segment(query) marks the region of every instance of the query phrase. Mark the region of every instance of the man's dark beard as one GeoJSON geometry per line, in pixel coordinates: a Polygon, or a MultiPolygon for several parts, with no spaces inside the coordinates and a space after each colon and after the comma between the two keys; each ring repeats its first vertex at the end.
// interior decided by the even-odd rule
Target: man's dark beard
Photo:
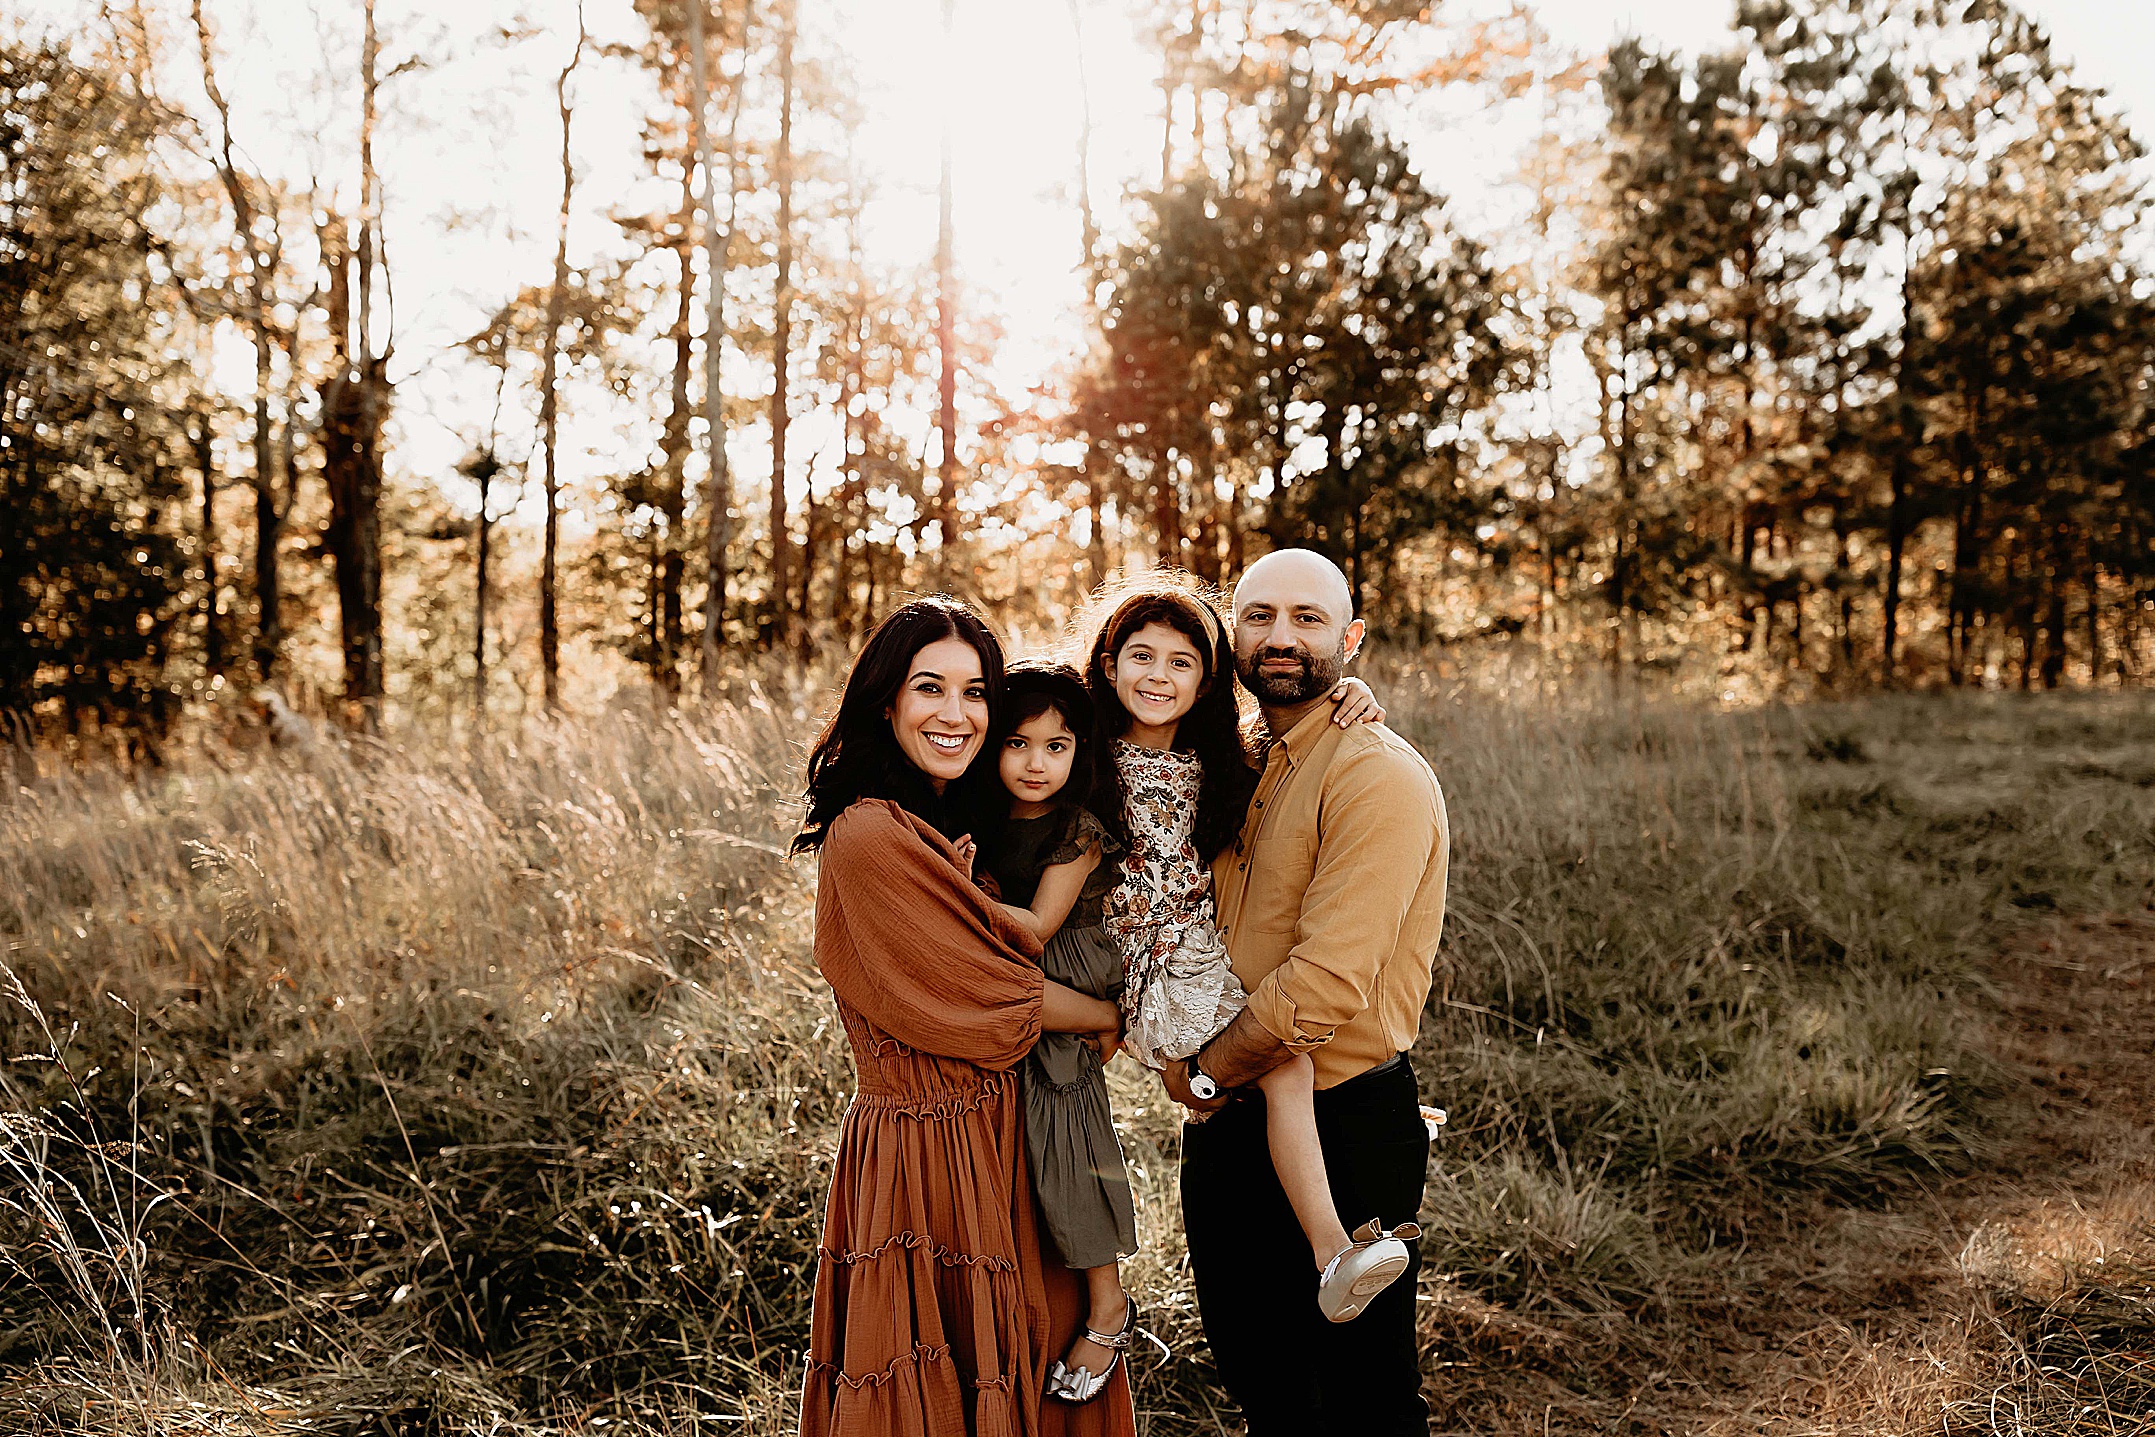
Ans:
{"type": "Polygon", "coordinates": [[[1343,644],[1331,655],[1317,656],[1300,650],[1277,648],[1259,649],[1246,660],[1238,658],[1237,673],[1244,685],[1261,703],[1285,707],[1312,701],[1330,692],[1342,678],[1346,650],[1343,644]],[[1259,666],[1270,660],[1291,660],[1298,666],[1294,673],[1264,673],[1259,666]]]}

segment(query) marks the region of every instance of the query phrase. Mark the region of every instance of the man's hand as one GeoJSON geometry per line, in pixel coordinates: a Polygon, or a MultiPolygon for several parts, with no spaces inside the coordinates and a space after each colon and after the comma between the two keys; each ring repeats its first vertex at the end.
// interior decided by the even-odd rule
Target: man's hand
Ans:
{"type": "Polygon", "coordinates": [[[1225,1090],[1211,1100],[1198,1099],[1190,1090],[1188,1079],[1188,1064],[1185,1059],[1170,1060],[1162,1073],[1163,1081],[1170,1096],[1181,1105],[1195,1112],[1209,1115],[1225,1106],[1229,1096],[1225,1090]]]}
{"type": "Polygon", "coordinates": [[[1257,1021],[1246,1007],[1224,1030],[1205,1045],[1200,1066],[1223,1090],[1250,1085],[1291,1056],[1289,1050],[1257,1021]]]}

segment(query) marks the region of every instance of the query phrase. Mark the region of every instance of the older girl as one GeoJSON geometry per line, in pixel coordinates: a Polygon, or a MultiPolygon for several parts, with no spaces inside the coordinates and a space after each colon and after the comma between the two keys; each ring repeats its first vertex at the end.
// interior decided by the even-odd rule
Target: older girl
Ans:
{"type": "MultiPolygon", "coordinates": [[[[1165,578],[1132,592],[1112,612],[1093,645],[1087,672],[1113,762],[1103,764],[1094,810],[1119,817],[1128,837],[1121,881],[1107,902],[1106,925],[1120,943],[1125,963],[1125,1048],[1155,1070],[1192,1055],[1248,1005],[1218,927],[1208,864],[1240,831],[1257,779],[1238,724],[1230,640],[1206,599],[1165,578]]],[[[1409,1266],[1410,1224],[1391,1234],[1372,1221],[1350,1236],[1334,1206],[1315,1124],[1313,1066],[1297,1054],[1259,1079],[1273,1164],[1313,1252],[1320,1310],[1333,1322],[1348,1321],[1409,1266]]],[[[1348,680],[1335,695],[1337,723],[1381,715],[1358,680],[1348,680]]]]}

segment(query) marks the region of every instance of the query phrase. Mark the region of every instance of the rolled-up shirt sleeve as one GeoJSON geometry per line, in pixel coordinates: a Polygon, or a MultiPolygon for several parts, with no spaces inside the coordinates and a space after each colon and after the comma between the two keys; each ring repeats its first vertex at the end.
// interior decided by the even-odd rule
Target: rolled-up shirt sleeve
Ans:
{"type": "Polygon", "coordinates": [[[1442,841],[1442,802],[1429,771],[1407,754],[1374,747],[1332,767],[1321,798],[1315,867],[1300,910],[1295,943],[1285,961],[1255,985],[1248,1007],[1254,1019],[1291,1051],[1306,1052],[1330,1042],[1335,1030],[1365,1012],[1386,965],[1398,949],[1402,928],[1442,841]]]}

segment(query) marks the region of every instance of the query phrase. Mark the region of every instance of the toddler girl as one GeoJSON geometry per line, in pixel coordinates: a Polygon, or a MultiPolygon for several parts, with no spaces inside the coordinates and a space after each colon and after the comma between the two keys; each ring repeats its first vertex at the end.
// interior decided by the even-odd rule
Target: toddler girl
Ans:
{"type": "MultiPolygon", "coordinates": [[[[1094,785],[1094,706],[1076,670],[1064,665],[1019,664],[1006,671],[1001,719],[994,734],[1001,779],[1010,796],[1007,822],[983,855],[1011,915],[1043,940],[1042,966],[1049,978],[1097,998],[1119,1000],[1125,980],[1122,953],[1102,927],[1103,901],[1118,880],[1121,847],[1083,804],[1094,785]]],[[[1018,1069],[1030,1169],[1049,1236],[1066,1265],[1086,1272],[1091,1306],[1077,1361],[1100,1371],[1073,1389],[1059,1360],[1050,1374],[1048,1394],[1085,1401],[1102,1389],[1134,1329],[1134,1310],[1121,1289],[1118,1262],[1136,1251],[1133,1201],[1112,1121],[1102,1068],[1104,1055],[1082,1034],[1044,1032],[1018,1069]]]]}

